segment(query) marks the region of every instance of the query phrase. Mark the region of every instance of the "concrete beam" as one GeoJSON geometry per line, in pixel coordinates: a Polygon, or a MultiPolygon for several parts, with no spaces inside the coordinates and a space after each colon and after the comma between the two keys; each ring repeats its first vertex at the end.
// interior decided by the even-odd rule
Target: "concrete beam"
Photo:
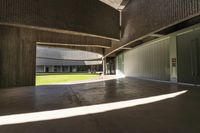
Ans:
{"type": "Polygon", "coordinates": [[[91,52],[97,53],[103,55],[103,48],[95,47],[84,47],[70,46],[56,45],[58,44],[54,45],[52,44],[48,45],[48,44],[43,45],[39,44],[38,46],[43,46],[55,48],[63,48],[70,49],[79,50],[91,52]]]}
{"type": "Polygon", "coordinates": [[[159,34],[153,34],[149,36],[153,37],[163,37],[165,35],[159,34]]]}
{"type": "Polygon", "coordinates": [[[60,43],[56,43],[42,42],[36,42],[37,45],[46,46],[56,46],[60,47],[58,46],[63,47],[87,47],[102,48],[109,48],[112,46],[106,46],[94,44],[93,46],[93,44],[89,45],[85,44],[70,44],[60,43]]]}
{"type": "Polygon", "coordinates": [[[46,45],[44,44],[52,45],[65,46],[69,45],[73,46],[82,46],[95,47],[93,46],[97,47],[97,46],[101,48],[107,48],[111,47],[111,40],[107,39],[105,39],[97,37],[93,37],[78,35],[67,34],[63,33],[51,32],[39,30],[33,30],[35,33],[37,37],[37,40],[36,40],[38,44],[41,44],[46,45]]]}
{"type": "Polygon", "coordinates": [[[115,52],[137,41],[141,40],[158,32],[162,30],[173,26],[179,23],[183,22],[192,18],[200,15],[200,8],[198,8],[200,5],[200,1],[198,0],[189,1],[171,0],[168,1],[164,0],[149,1],[149,0],[137,0],[135,1],[129,1],[129,2],[126,7],[122,10],[122,25],[121,29],[122,29],[121,33],[122,37],[120,42],[116,45],[114,45],[109,49],[107,49],[105,53],[105,57],[106,57],[115,52]],[[175,6],[178,5],[180,6],[175,6]]]}

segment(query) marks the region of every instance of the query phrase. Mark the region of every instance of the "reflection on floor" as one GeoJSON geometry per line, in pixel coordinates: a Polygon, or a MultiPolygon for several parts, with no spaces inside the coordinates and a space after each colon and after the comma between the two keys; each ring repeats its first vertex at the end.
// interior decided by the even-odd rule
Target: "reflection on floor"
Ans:
{"type": "Polygon", "coordinates": [[[141,133],[158,133],[175,133],[196,133],[200,133],[200,114],[199,116],[200,108],[200,88],[196,87],[186,86],[148,81],[140,80],[129,78],[113,80],[95,83],[74,85],[58,85],[52,86],[30,87],[6,89],[0,90],[0,116],[15,114],[32,113],[30,112],[46,111],[71,108],[105,103],[109,103],[130,100],[155,96],[177,92],[185,90],[188,90],[188,92],[174,98],[148,104],[101,113],[62,119],[45,121],[27,123],[11,125],[0,126],[0,133],[51,133],[96,133],[134,133],[132,132],[141,133]]]}

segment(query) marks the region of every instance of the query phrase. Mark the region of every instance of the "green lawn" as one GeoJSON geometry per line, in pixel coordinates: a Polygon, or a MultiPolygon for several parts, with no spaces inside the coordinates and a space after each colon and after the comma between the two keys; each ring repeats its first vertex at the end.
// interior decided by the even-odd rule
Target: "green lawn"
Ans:
{"type": "Polygon", "coordinates": [[[56,83],[64,83],[77,81],[88,80],[98,78],[99,75],[95,74],[83,73],[37,73],[36,76],[36,85],[46,85],[56,83]]]}

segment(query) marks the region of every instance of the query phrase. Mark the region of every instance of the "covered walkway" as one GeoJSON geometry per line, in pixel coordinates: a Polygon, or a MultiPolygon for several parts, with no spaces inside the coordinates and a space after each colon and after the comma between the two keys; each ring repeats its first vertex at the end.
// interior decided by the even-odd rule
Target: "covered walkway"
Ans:
{"type": "MultiPolygon", "coordinates": [[[[88,83],[69,85],[58,85],[34,87],[28,87],[5,89],[0,90],[0,133],[67,133],[65,132],[74,133],[111,133],[109,132],[118,133],[167,133],[171,132],[180,133],[196,133],[200,132],[200,114],[199,116],[200,108],[200,88],[198,87],[186,86],[174,84],[164,83],[142,80],[131,78],[126,78],[122,79],[117,79],[93,83],[88,83]],[[101,112],[98,112],[98,107],[94,113],[88,113],[88,115],[75,115],[67,118],[65,113],[63,118],[59,118],[44,120],[38,118],[38,120],[31,122],[31,119],[28,123],[26,119],[22,120],[24,114],[29,113],[29,117],[34,113],[42,113],[46,114],[50,111],[54,111],[56,116],[56,111],[62,111],[68,109],[72,109],[72,114],[74,113],[74,109],[78,107],[87,107],[84,109],[93,110],[90,108],[94,105],[105,105],[106,108],[109,102],[114,108],[115,103],[124,102],[124,104],[135,100],[145,99],[146,98],[161,98],[153,102],[145,103],[132,106],[125,106],[122,108],[117,108],[101,112]],[[3,119],[4,116],[13,119],[13,123],[6,123],[8,119],[3,119]],[[19,114],[22,122],[17,123],[17,120],[14,120],[19,114]],[[173,97],[167,97],[172,94],[176,94],[185,91],[173,97]],[[162,96],[167,98],[162,99],[162,96]]],[[[54,115],[48,116],[52,118],[55,116],[54,115]]]]}

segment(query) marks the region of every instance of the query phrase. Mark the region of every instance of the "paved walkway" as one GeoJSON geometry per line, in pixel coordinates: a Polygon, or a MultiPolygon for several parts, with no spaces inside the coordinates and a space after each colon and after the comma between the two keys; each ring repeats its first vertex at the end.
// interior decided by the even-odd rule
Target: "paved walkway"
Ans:
{"type": "Polygon", "coordinates": [[[100,82],[71,85],[58,85],[34,87],[28,87],[5,89],[0,90],[0,121],[2,116],[14,114],[19,114],[64,109],[70,109],[76,107],[82,107],[94,105],[99,105],[107,103],[113,103],[121,101],[127,101],[136,99],[145,98],[178,92],[185,90],[188,90],[188,92],[177,97],[142,105],[126,108],[100,113],[53,120],[8,125],[0,126],[0,133],[199,133],[200,131],[200,87],[183,86],[174,84],[163,83],[141,80],[130,78],[125,78],[123,79],[116,79],[100,82]]]}

